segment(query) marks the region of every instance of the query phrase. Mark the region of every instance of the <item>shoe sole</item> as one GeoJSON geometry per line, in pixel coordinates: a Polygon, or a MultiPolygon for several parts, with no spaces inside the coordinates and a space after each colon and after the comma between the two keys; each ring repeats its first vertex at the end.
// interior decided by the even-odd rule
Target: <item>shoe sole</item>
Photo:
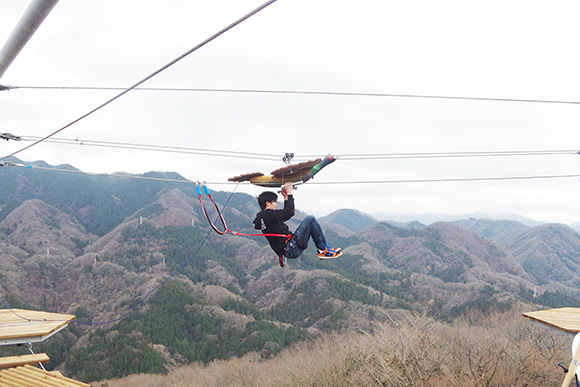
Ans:
{"type": "Polygon", "coordinates": [[[338,253],[332,256],[319,256],[320,261],[321,260],[324,260],[335,259],[341,256],[342,256],[342,252],[339,251],[338,253]]]}

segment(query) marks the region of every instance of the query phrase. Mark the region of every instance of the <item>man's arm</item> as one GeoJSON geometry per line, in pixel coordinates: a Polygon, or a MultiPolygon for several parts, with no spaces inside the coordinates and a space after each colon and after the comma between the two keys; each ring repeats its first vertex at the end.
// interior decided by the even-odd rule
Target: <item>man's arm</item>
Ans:
{"type": "Polygon", "coordinates": [[[281,193],[284,198],[284,208],[278,212],[281,220],[286,221],[293,217],[295,212],[294,205],[293,194],[293,187],[291,182],[287,182],[283,188],[282,187],[281,193]]]}
{"type": "Polygon", "coordinates": [[[286,182],[284,186],[281,191],[281,193],[284,198],[284,200],[286,200],[288,199],[288,195],[292,195],[293,193],[293,186],[291,182],[286,182]]]}

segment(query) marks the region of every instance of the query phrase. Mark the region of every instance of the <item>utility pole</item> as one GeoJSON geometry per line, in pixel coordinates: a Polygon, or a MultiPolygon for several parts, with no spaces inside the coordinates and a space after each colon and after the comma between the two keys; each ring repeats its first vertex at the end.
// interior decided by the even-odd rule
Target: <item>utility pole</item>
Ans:
{"type": "Polygon", "coordinates": [[[33,0],[23,15],[4,45],[0,51],[0,79],[7,69],[47,16],[59,0],[33,0]]]}

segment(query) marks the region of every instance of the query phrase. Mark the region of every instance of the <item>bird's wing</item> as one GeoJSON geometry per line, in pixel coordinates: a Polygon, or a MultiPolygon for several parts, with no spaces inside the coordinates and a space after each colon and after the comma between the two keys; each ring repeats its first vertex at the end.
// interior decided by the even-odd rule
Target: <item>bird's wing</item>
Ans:
{"type": "Polygon", "coordinates": [[[260,172],[252,172],[254,173],[250,173],[239,175],[234,177],[228,178],[228,181],[241,182],[248,181],[256,177],[264,176],[264,174],[260,172]]]}
{"type": "Polygon", "coordinates": [[[290,165],[278,169],[271,172],[274,177],[279,177],[296,173],[306,170],[310,169],[321,162],[320,158],[304,162],[298,164],[290,165]]]}

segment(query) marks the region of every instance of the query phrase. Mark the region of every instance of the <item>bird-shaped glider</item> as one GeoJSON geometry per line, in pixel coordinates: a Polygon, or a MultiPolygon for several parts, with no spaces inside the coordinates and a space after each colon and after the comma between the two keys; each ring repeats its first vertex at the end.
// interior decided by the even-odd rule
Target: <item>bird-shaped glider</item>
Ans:
{"type": "Polygon", "coordinates": [[[270,175],[265,175],[260,172],[249,173],[229,178],[228,181],[241,182],[248,181],[253,184],[265,187],[279,187],[283,185],[287,182],[298,183],[298,184],[307,182],[309,180],[323,168],[336,160],[335,156],[329,154],[323,159],[320,158],[292,165],[288,165],[282,168],[272,171],[270,175]]]}

